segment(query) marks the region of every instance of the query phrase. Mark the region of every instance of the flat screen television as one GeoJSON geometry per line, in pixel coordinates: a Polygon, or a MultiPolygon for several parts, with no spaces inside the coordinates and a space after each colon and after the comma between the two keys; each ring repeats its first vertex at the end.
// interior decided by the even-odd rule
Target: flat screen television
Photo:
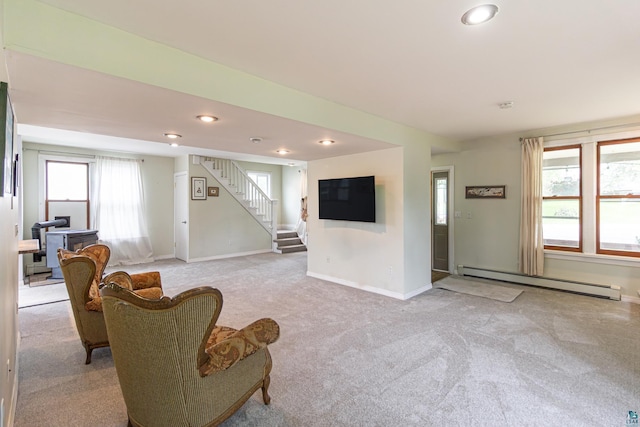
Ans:
{"type": "Polygon", "coordinates": [[[357,177],[333,179],[322,179],[318,181],[319,197],[319,219],[324,219],[369,222],[375,222],[376,218],[375,211],[375,176],[364,176],[362,177],[357,177]]]}

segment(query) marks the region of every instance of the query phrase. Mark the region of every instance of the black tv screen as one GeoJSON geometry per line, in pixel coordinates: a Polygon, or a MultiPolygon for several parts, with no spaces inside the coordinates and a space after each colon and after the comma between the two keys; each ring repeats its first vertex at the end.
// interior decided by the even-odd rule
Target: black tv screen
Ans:
{"type": "Polygon", "coordinates": [[[325,219],[369,222],[375,222],[376,217],[375,212],[375,176],[366,176],[364,177],[359,177],[332,179],[325,179],[319,180],[319,219],[325,219]]]}

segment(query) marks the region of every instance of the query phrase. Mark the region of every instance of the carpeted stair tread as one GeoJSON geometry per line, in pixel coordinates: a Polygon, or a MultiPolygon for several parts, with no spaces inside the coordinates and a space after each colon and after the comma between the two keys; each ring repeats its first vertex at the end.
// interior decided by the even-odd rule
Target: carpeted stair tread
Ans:
{"type": "Polygon", "coordinates": [[[279,238],[275,240],[279,247],[283,247],[287,246],[298,245],[302,244],[301,238],[297,237],[293,237],[291,238],[279,238]]]}
{"type": "Polygon", "coordinates": [[[297,244],[299,245],[294,245],[284,246],[280,248],[279,248],[283,254],[284,253],[300,252],[307,251],[306,245],[302,244],[297,244]]]}

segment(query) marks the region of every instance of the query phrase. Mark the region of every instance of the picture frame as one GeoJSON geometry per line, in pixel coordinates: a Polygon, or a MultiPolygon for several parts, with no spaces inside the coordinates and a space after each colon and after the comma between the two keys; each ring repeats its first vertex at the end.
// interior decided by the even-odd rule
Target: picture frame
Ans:
{"type": "Polygon", "coordinates": [[[481,198],[498,199],[502,199],[506,198],[506,185],[487,185],[483,186],[465,186],[465,199],[481,198]]]}
{"type": "Polygon", "coordinates": [[[206,200],[207,196],[206,187],[206,177],[191,177],[191,200],[206,200]]]}
{"type": "Polygon", "coordinates": [[[208,196],[213,197],[218,197],[219,195],[219,187],[208,187],[208,193],[207,191],[208,196]]]}
{"type": "Polygon", "coordinates": [[[0,153],[2,153],[2,163],[0,166],[0,197],[12,196],[14,192],[14,183],[13,178],[14,174],[13,139],[14,116],[9,96],[7,83],[0,81],[0,153]]]}
{"type": "Polygon", "coordinates": [[[20,174],[19,171],[20,163],[19,165],[20,156],[19,154],[15,154],[15,159],[13,162],[13,178],[12,176],[13,184],[13,196],[17,198],[19,185],[19,178],[20,174]]]}

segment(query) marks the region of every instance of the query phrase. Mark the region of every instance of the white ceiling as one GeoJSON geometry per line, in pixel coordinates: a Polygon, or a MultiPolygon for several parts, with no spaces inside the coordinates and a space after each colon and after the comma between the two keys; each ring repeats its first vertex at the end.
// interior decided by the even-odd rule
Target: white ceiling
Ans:
{"type": "MultiPolygon", "coordinates": [[[[479,26],[464,26],[459,20],[464,11],[480,3],[467,1],[405,0],[382,2],[375,0],[272,1],[124,0],[42,0],[48,4],[300,91],[455,140],[470,140],[487,136],[640,114],[640,24],[640,0],[535,0],[495,1],[501,10],[493,21],[479,26]],[[513,109],[499,109],[498,104],[513,100],[513,109]]],[[[8,53],[8,69],[19,121],[24,124],[160,142],[157,129],[200,135],[196,147],[272,157],[275,149],[285,145],[292,150],[290,158],[306,160],[388,147],[385,143],[354,137],[284,119],[72,67],[18,53],[8,53]],[[215,124],[216,135],[192,118],[209,108],[226,119],[215,124]],[[310,142],[326,137],[349,140],[349,144],[336,144],[331,150],[310,142]],[[64,76],[55,87],[41,76],[64,76]],[[250,135],[264,137],[262,144],[247,144],[250,135]]]]}

